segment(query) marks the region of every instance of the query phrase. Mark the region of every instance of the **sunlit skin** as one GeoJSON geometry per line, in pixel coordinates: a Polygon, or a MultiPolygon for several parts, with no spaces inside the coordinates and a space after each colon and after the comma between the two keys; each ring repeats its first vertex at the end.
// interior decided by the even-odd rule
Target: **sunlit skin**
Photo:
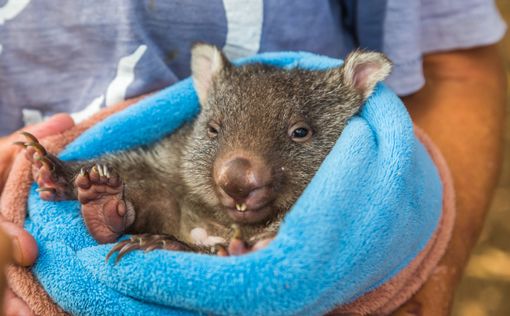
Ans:
{"type": "Polygon", "coordinates": [[[502,153],[502,141],[505,118],[506,80],[503,63],[497,45],[471,49],[425,55],[424,64],[426,84],[420,91],[403,99],[415,123],[429,135],[442,152],[452,172],[456,194],[456,221],[451,241],[447,251],[436,270],[423,287],[411,300],[397,311],[395,315],[449,315],[451,309],[456,287],[460,280],[471,251],[478,238],[501,171],[502,153]]]}

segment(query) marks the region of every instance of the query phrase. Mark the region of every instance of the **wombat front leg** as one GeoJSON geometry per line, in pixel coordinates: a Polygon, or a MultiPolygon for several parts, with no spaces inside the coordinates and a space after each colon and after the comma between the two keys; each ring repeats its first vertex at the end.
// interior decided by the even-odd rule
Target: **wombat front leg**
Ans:
{"type": "Polygon", "coordinates": [[[261,236],[257,236],[257,238],[252,240],[244,240],[241,229],[236,223],[232,227],[233,234],[231,239],[226,248],[218,244],[216,254],[219,256],[237,256],[247,254],[261,249],[266,247],[274,238],[276,234],[269,232],[261,236]]]}
{"type": "Polygon", "coordinates": [[[92,236],[100,243],[114,242],[134,221],[134,211],[128,202],[124,201],[123,190],[123,183],[116,172],[103,165],[97,165],[92,161],[69,163],[64,162],[48,152],[40,143],[36,137],[26,132],[20,133],[25,137],[26,141],[14,143],[25,147],[25,156],[32,164],[32,173],[34,181],[39,185],[38,191],[41,199],[49,201],[58,201],[76,199],[80,200],[82,214],[87,227],[92,236]]]}
{"type": "Polygon", "coordinates": [[[89,168],[82,168],[74,182],[76,187],[77,197],[81,205],[81,212],[87,227],[94,239],[100,243],[108,243],[115,242],[119,236],[123,234],[127,228],[131,226],[135,220],[135,211],[133,205],[125,197],[124,183],[116,171],[105,165],[97,164],[89,168]]]}
{"type": "Polygon", "coordinates": [[[146,234],[132,235],[131,238],[119,242],[113,247],[106,257],[106,261],[107,263],[113,254],[117,253],[115,264],[121,260],[123,256],[132,251],[137,250],[142,250],[146,252],[158,249],[179,251],[202,252],[200,249],[196,249],[192,246],[186,244],[178,240],[174,237],[170,235],[146,234]]]}
{"type": "Polygon", "coordinates": [[[27,140],[13,143],[25,147],[25,156],[32,164],[32,171],[33,179],[39,186],[38,191],[41,199],[51,201],[69,200],[75,198],[72,182],[71,180],[74,172],[71,167],[67,165],[50,153],[41,145],[36,137],[26,132],[20,132],[27,140]]]}

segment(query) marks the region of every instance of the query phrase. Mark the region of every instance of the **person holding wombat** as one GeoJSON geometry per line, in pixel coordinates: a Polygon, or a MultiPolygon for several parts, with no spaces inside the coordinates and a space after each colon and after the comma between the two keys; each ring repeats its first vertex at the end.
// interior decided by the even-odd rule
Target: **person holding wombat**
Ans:
{"type": "MultiPolygon", "coordinates": [[[[169,85],[189,75],[189,57],[191,42],[201,40],[222,46],[228,57],[235,58],[265,51],[284,50],[305,50],[336,57],[344,57],[357,46],[385,52],[394,62],[394,72],[386,81],[399,95],[408,95],[404,100],[413,118],[434,140],[450,163],[457,187],[459,218],[450,249],[442,263],[452,272],[429,281],[416,298],[423,313],[441,315],[448,311],[453,291],[478,232],[486,209],[489,195],[479,192],[490,192],[499,166],[493,157],[500,151],[499,138],[485,136],[501,134],[504,90],[501,62],[494,44],[502,37],[505,28],[491,1],[449,1],[447,6],[438,1],[423,1],[390,5],[383,1],[353,4],[348,1],[328,2],[297,2],[292,6],[270,2],[250,1],[241,6],[228,1],[179,4],[171,2],[136,2],[121,7],[110,1],[96,7],[76,2],[69,4],[64,17],[61,8],[51,8],[52,2],[38,3],[26,1],[26,5],[11,6],[11,14],[6,15],[2,30],[10,30],[1,36],[0,68],[3,74],[0,78],[0,133],[6,135],[26,124],[37,123],[44,117],[59,112],[71,113],[75,120],[83,119],[101,107],[169,85]],[[480,143],[485,151],[479,152],[480,143]]],[[[16,246],[21,264],[29,265],[35,260],[36,244],[20,228],[8,230],[11,235],[24,236],[16,246]]],[[[18,136],[0,139],[0,174],[6,175],[15,150],[11,148],[11,141],[20,140],[18,136]]],[[[70,115],[51,120],[62,130],[73,124],[70,115]]],[[[408,308],[416,309],[416,304],[402,307],[402,313],[408,308]]]]}

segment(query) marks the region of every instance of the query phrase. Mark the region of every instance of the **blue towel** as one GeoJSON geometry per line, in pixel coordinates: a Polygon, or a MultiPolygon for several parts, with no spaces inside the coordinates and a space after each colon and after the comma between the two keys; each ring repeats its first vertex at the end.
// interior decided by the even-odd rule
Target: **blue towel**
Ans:
{"type": "MultiPolygon", "coordinates": [[[[38,241],[40,256],[32,270],[52,298],[67,311],[81,315],[156,315],[221,314],[280,315],[284,314],[313,315],[323,314],[336,306],[350,302],[385,283],[409,264],[426,245],[438,225],[442,207],[442,187],[437,169],[424,148],[415,138],[411,120],[399,98],[383,84],[379,84],[358,115],[352,118],[313,179],[285,219],[275,240],[265,249],[240,257],[218,257],[199,254],[156,250],[150,253],[134,252],[127,255],[117,264],[105,263],[105,256],[114,244],[98,245],[88,233],[81,216],[77,201],[51,202],[42,201],[33,187],[28,200],[29,216],[25,225],[38,241]]],[[[91,158],[109,152],[131,148],[154,142],[175,130],[198,113],[199,105],[190,79],[186,79],[106,119],[84,133],[63,151],[59,157],[66,160],[91,158]]],[[[340,65],[342,61],[306,53],[268,53],[245,59],[240,63],[263,62],[286,68],[324,69],[340,65]]]]}

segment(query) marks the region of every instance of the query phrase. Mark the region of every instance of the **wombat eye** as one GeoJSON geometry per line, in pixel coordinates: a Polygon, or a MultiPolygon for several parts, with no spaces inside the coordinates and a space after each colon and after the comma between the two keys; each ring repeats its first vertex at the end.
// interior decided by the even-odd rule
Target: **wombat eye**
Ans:
{"type": "Polygon", "coordinates": [[[312,134],[311,128],[305,123],[303,122],[299,122],[295,124],[289,129],[289,136],[293,141],[301,143],[307,141],[311,138],[312,134]]]}
{"type": "Polygon", "coordinates": [[[212,121],[208,123],[207,129],[207,133],[208,135],[211,139],[217,137],[220,128],[219,124],[213,121],[212,121]]]}

